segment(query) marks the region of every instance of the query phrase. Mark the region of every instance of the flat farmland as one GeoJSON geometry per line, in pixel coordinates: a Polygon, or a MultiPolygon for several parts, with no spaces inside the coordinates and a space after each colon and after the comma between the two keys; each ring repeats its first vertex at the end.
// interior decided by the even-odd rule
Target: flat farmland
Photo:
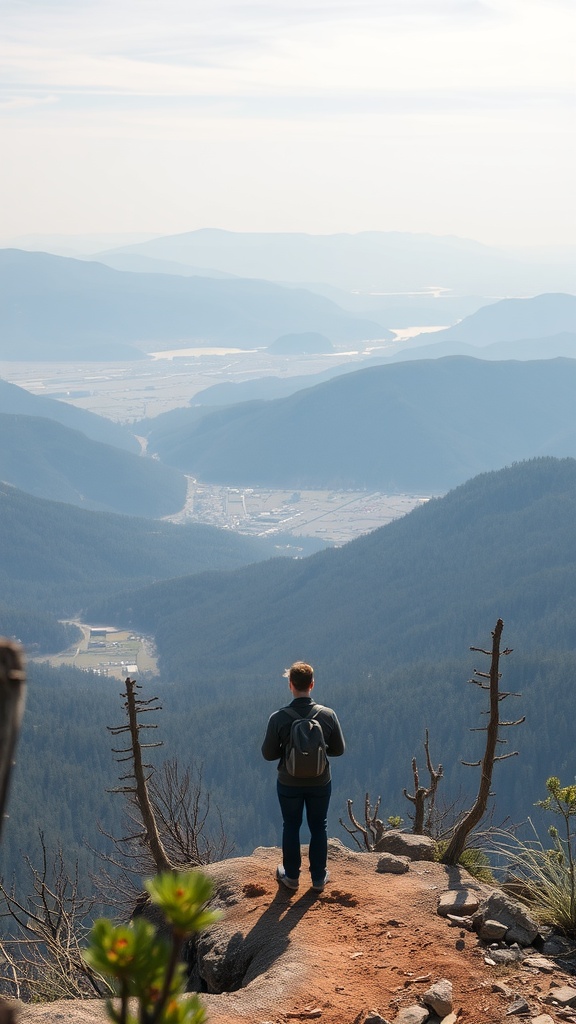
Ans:
{"type": "Polygon", "coordinates": [[[94,630],[89,624],[74,622],[82,630],[82,639],[65,651],[49,656],[40,656],[31,660],[47,662],[54,668],[69,665],[107,677],[123,680],[129,675],[137,675],[143,672],[157,673],[157,667],[154,644],[151,638],[136,634],[131,631],[111,628],[94,630]]]}
{"type": "Polygon", "coordinates": [[[248,487],[244,488],[205,484],[190,478],[185,509],[169,519],[176,522],[201,522],[255,536],[290,535],[294,537],[314,537],[332,544],[342,544],[406,514],[414,508],[428,500],[427,496],[408,494],[385,494],[380,492],[325,490],[305,490],[258,488],[248,487]]]}

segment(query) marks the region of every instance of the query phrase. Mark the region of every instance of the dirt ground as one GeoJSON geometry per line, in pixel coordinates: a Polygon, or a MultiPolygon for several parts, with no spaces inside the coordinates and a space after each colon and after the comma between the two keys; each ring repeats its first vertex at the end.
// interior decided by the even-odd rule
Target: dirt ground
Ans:
{"type": "MultiPolygon", "coordinates": [[[[447,978],[453,985],[454,1011],[460,1024],[497,1024],[513,1018],[506,1014],[515,996],[524,996],[531,1010],[525,1021],[547,1012],[554,1021],[566,1020],[558,1009],[541,1004],[552,986],[576,983],[558,967],[551,974],[523,966],[490,966],[485,963],[486,951],[475,934],[454,926],[436,913],[440,894],[450,889],[467,888],[483,893],[488,890],[464,871],[426,862],[413,862],[407,874],[397,875],[376,873],[377,855],[350,852],[337,841],[331,841],[329,861],[331,880],[321,895],[309,888],[305,875],[297,892],[291,893],[274,880],[280,851],[273,848],[256,850],[252,857],[236,858],[209,867],[225,914],[211,938],[216,977],[220,968],[219,957],[242,974],[241,987],[236,991],[202,995],[210,1024],[276,1024],[317,1019],[323,1024],[362,1024],[371,1009],[392,1023],[400,1009],[418,1003],[420,995],[434,982],[447,978]],[[511,992],[501,995],[494,987],[504,984],[511,992]]],[[[54,1021],[87,1024],[104,1019],[101,1003],[60,1003],[24,1008],[21,1021],[43,1024],[54,1021]]]]}

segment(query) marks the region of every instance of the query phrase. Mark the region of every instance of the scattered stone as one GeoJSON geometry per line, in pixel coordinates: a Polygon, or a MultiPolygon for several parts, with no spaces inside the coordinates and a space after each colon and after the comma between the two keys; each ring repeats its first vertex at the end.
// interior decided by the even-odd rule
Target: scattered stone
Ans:
{"type": "Polygon", "coordinates": [[[399,856],[389,853],[385,853],[379,858],[376,869],[377,873],[387,873],[400,874],[409,872],[410,858],[405,856],[399,856]]]}
{"type": "Polygon", "coordinates": [[[434,861],[435,844],[431,837],[402,832],[395,830],[387,830],[374,847],[376,852],[385,852],[400,856],[406,856],[411,861],[434,861]]]}
{"type": "Polygon", "coordinates": [[[453,1011],[453,990],[452,983],[446,979],[441,979],[433,984],[422,996],[423,1002],[428,1006],[442,1019],[453,1011]]]}
{"type": "Polygon", "coordinates": [[[364,1024],[389,1024],[376,1010],[370,1010],[364,1021],[364,1024]]]}
{"type": "Polygon", "coordinates": [[[514,991],[507,985],[501,982],[494,982],[491,987],[492,992],[503,996],[507,998],[510,998],[515,995],[514,991]]]}
{"type": "Polygon", "coordinates": [[[458,1017],[458,1013],[452,1012],[445,1017],[440,1024],[456,1024],[458,1017]]]}
{"type": "Polygon", "coordinates": [[[523,906],[501,892],[494,891],[481,905],[475,919],[475,927],[479,930],[483,923],[489,920],[499,922],[507,928],[505,935],[506,942],[510,944],[517,942],[522,946],[530,946],[538,935],[538,925],[523,906]]]}
{"type": "Polygon", "coordinates": [[[474,914],[479,905],[478,896],[469,890],[465,889],[459,890],[450,890],[440,896],[437,912],[441,917],[448,917],[448,915],[459,916],[468,916],[474,914]]]}
{"type": "Polygon", "coordinates": [[[554,1019],[547,1014],[542,1014],[531,1018],[530,1024],[554,1024],[554,1019]]]}
{"type": "Polygon", "coordinates": [[[523,958],[520,951],[506,948],[501,949],[495,949],[490,951],[490,958],[494,964],[501,965],[503,964],[508,965],[516,963],[523,958]]]}
{"type": "Polygon", "coordinates": [[[506,1016],[515,1015],[527,1015],[530,1011],[529,1005],[523,997],[517,997],[506,1010],[506,1016]]]}
{"type": "Polygon", "coordinates": [[[569,965],[576,969],[576,942],[558,934],[552,933],[546,937],[541,948],[542,955],[549,957],[561,957],[564,965],[569,965]]]}
{"type": "Polygon", "coordinates": [[[423,1024],[429,1018],[429,1011],[424,1007],[418,1005],[414,1005],[401,1010],[395,1019],[394,1024],[423,1024]]]}
{"type": "Polygon", "coordinates": [[[557,1005],[562,1007],[571,1006],[576,1006],[576,989],[569,986],[560,986],[552,988],[543,1001],[546,1005],[557,1005]]]}
{"type": "Polygon", "coordinates": [[[556,966],[553,962],[538,954],[525,956],[523,962],[525,966],[536,968],[546,973],[551,973],[555,970],[556,966]]]}
{"type": "Polygon", "coordinates": [[[486,920],[482,922],[478,931],[479,937],[484,941],[491,942],[491,941],[503,939],[508,930],[508,926],[498,921],[490,920],[486,920]]]}

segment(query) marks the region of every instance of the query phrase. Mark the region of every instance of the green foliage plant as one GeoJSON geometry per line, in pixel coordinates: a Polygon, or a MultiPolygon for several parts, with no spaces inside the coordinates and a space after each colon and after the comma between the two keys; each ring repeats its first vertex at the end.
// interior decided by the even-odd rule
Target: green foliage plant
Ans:
{"type": "Polygon", "coordinates": [[[203,1024],[205,1013],[197,996],[182,997],[186,983],[185,968],[179,959],[183,943],[192,935],[207,928],[219,918],[219,912],[208,910],[207,903],[213,892],[211,880],[199,872],[165,872],[145,882],[151,903],[159,907],[167,923],[170,937],[164,938],[152,923],[140,917],[127,925],[117,925],[105,918],[96,921],[90,934],[90,943],[84,955],[87,963],[94,970],[113,981],[117,998],[107,1000],[107,1013],[113,1024],[203,1024]]]}
{"type": "MultiPolygon", "coordinates": [[[[478,847],[466,847],[460,856],[458,864],[467,870],[470,875],[482,882],[489,884],[494,884],[494,876],[491,869],[490,860],[486,852],[478,847]]],[[[434,860],[441,863],[448,844],[447,839],[437,840],[434,851],[434,860]]]]}
{"type": "Polygon", "coordinates": [[[493,852],[506,864],[507,877],[519,898],[528,905],[536,917],[544,923],[554,926],[568,936],[576,938],[576,784],[562,786],[558,777],[550,777],[545,784],[549,795],[545,799],[537,802],[536,806],[561,817],[562,823],[560,830],[554,824],[547,829],[553,846],[546,846],[541,840],[533,823],[528,819],[534,838],[524,841],[511,833],[501,832],[493,852]]]}
{"type": "Polygon", "coordinates": [[[553,841],[553,850],[549,852],[551,861],[555,860],[564,873],[567,917],[563,915],[571,933],[576,935],[576,867],[575,863],[576,843],[576,830],[573,830],[573,823],[576,818],[576,784],[562,787],[557,777],[550,777],[546,783],[548,797],[542,801],[538,801],[536,805],[559,816],[562,820],[562,833],[553,825],[549,827],[549,834],[553,841]]]}

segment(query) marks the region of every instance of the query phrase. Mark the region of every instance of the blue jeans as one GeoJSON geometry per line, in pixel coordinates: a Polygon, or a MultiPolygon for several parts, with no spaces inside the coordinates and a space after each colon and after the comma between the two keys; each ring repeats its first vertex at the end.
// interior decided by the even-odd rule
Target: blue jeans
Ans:
{"type": "Polygon", "coordinates": [[[287,785],[277,782],[277,790],[283,821],[282,848],[284,869],[288,878],[299,879],[301,863],[300,834],[304,808],[306,808],[306,817],[310,834],[309,857],[311,878],[314,883],[323,880],[326,869],[327,857],[327,816],[331,793],[331,782],[320,786],[297,786],[287,785]]]}

